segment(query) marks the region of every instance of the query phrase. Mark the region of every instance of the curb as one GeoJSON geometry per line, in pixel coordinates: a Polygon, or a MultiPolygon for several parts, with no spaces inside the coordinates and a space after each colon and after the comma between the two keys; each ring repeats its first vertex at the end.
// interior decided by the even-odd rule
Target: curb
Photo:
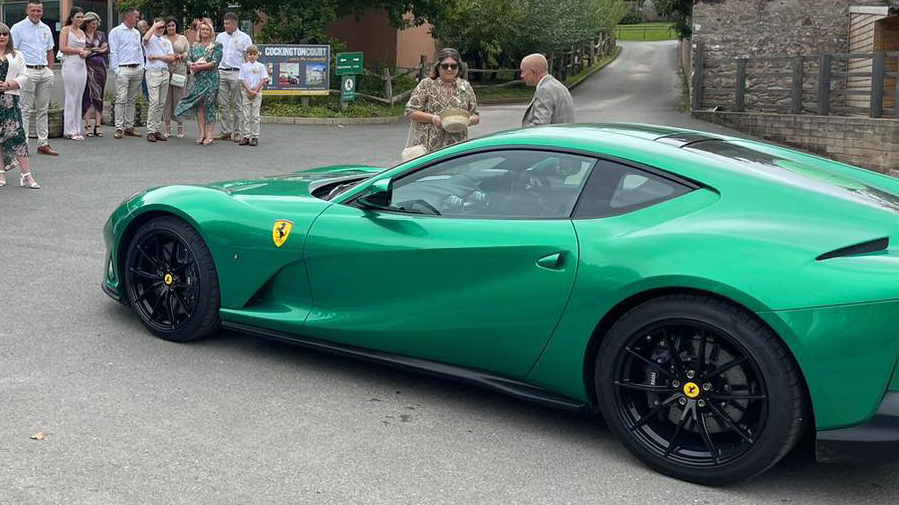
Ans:
{"type": "Polygon", "coordinates": [[[376,125],[395,124],[405,120],[404,116],[381,117],[367,118],[329,118],[297,117],[262,116],[259,121],[263,124],[278,124],[301,125],[332,126],[361,125],[376,125]]]}
{"type": "Polygon", "coordinates": [[[601,70],[606,66],[615,61],[621,52],[622,46],[616,44],[614,51],[613,49],[612,57],[601,65],[598,66],[587,74],[570,85],[568,88],[570,90],[574,89],[586,80],[597,72],[601,70]]]}

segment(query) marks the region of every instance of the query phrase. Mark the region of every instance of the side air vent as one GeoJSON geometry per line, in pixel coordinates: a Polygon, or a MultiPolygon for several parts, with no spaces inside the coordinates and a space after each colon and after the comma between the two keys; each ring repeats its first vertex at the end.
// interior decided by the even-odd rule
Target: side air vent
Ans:
{"type": "Polygon", "coordinates": [[[889,237],[885,237],[872,240],[841,248],[816,256],[816,260],[821,261],[839,257],[851,256],[877,252],[886,250],[889,245],[889,237]]]}

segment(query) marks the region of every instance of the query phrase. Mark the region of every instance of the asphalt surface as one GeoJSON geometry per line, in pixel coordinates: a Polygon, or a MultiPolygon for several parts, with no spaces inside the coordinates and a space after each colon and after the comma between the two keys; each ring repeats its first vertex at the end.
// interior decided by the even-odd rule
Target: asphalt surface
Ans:
{"type": "MultiPolygon", "coordinates": [[[[293,127],[264,125],[261,146],[252,148],[225,143],[197,148],[190,138],[152,145],[141,139],[95,139],[53,142],[63,156],[34,158],[34,171],[44,188],[36,192],[17,187],[17,180],[0,190],[0,428],[0,504],[52,504],[449,503],[701,503],[716,504],[805,503],[895,503],[899,496],[898,465],[856,467],[815,465],[807,448],[797,451],[755,481],[721,489],[706,488],[666,478],[640,465],[612,436],[601,420],[544,408],[473,387],[232,333],[184,346],[152,338],[129,310],[108,299],[98,288],[103,269],[102,225],[116,205],[134,192],[152,186],[274,174],[333,163],[396,163],[406,135],[405,125],[366,127],[293,127]],[[29,438],[42,431],[43,441],[29,438]]],[[[619,59],[575,91],[579,121],[632,120],[714,129],[673,111],[680,95],[674,43],[626,43],[619,59]]],[[[479,134],[516,126],[525,106],[485,107],[479,134]]]]}

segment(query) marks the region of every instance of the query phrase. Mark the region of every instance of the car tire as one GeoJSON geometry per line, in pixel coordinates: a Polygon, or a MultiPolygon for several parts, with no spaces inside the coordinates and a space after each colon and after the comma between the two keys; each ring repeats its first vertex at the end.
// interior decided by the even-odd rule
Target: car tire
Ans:
{"type": "Polygon", "coordinates": [[[129,302],[146,328],[159,338],[172,341],[183,342],[200,339],[216,331],[219,325],[220,294],[217,274],[211,253],[199,233],[185,221],[173,216],[154,218],[140,227],[128,244],[125,266],[126,290],[129,302]]]}
{"type": "Polygon", "coordinates": [[[800,439],[804,429],[805,395],[802,378],[788,350],[778,337],[751,312],[719,298],[693,295],[671,295],[645,302],[629,311],[616,321],[605,337],[595,358],[595,388],[600,409],[611,429],[637,458],[658,471],[674,478],[706,485],[721,485],[754,477],[771,467],[792,449],[800,439]]]}

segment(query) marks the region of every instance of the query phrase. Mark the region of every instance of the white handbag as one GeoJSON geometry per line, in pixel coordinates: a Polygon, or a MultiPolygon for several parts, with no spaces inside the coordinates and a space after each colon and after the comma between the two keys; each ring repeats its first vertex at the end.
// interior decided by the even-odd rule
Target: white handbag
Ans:
{"type": "Polygon", "coordinates": [[[404,162],[427,154],[427,148],[422,144],[409,145],[412,143],[413,129],[415,126],[415,122],[410,122],[410,126],[407,135],[406,146],[401,153],[401,160],[404,162]]]}
{"type": "Polygon", "coordinates": [[[183,87],[186,85],[187,79],[186,75],[180,74],[171,74],[170,79],[170,85],[177,87],[183,87]]]}

